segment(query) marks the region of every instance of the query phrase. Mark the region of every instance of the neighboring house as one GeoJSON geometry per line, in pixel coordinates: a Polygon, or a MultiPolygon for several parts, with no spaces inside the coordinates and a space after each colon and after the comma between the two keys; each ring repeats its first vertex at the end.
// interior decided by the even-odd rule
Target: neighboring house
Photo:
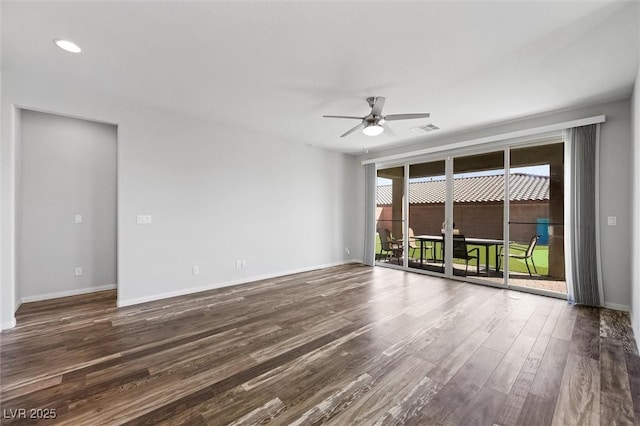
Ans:
{"type": "MultiPolygon", "coordinates": [[[[499,175],[462,178],[454,179],[454,222],[461,233],[470,236],[489,238],[503,238],[504,192],[504,175],[499,175]]],[[[543,235],[541,243],[545,241],[546,227],[537,224],[549,218],[549,177],[523,174],[512,174],[510,184],[510,220],[528,223],[524,225],[511,226],[509,238],[513,241],[526,241],[536,232],[543,235]]],[[[409,224],[416,234],[439,234],[444,216],[445,180],[434,180],[409,183],[409,224]]],[[[383,185],[377,187],[377,214],[378,228],[391,228],[392,212],[392,185],[383,185]]]]}

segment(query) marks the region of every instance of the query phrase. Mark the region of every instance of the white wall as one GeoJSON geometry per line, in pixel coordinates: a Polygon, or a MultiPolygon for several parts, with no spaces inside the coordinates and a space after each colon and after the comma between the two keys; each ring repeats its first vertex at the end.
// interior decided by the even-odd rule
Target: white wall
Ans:
{"type": "MultiPolygon", "coordinates": [[[[15,203],[16,209],[14,213],[15,221],[15,229],[17,234],[22,225],[22,219],[20,213],[20,207],[22,204],[22,190],[21,185],[22,179],[20,178],[22,174],[22,143],[17,143],[15,147],[15,174],[16,178],[15,185],[15,203]]],[[[20,238],[15,238],[15,256],[16,261],[15,270],[15,280],[16,284],[14,290],[14,296],[15,310],[18,309],[22,302],[22,294],[20,286],[18,284],[20,281],[20,276],[17,266],[18,254],[21,249],[20,238]]],[[[16,141],[22,141],[22,110],[17,108],[14,109],[15,137],[16,141]]]]}
{"type": "Polygon", "coordinates": [[[116,179],[117,128],[112,125],[26,110],[21,110],[21,135],[17,145],[16,166],[17,176],[16,206],[17,252],[16,289],[23,301],[41,300],[52,297],[83,293],[114,286],[116,282],[116,179]],[[82,276],[75,276],[75,267],[82,267],[82,276]],[[82,215],[82,223],[74,223],[75,215],[82,215]]]}
{"type": "Polygon", "coordinates": [[[607,121],[601,125],[600,168],[600,222],[603,278],[605,302],[608,306],[619,309],[630,309],[630,284],[631,240],[630,232],[631,226],[631,169],[630,100],[626,99],[600,105],[564,110],[501,124],[458,134],[432,138],[413,144],[398,148],[371,152],[359,158],[362,160],[404,153],[431,147],[445,146],[452,143],[459,142],[583,118],[605,114],[607,121]],[[607,216],[617,216],[617,226],[607,226],[607,216]]]}
{"type": "Polygon", "coordinates": [[[632,211],[633,225],[631,234],[632,250],[630,266],[631,272],[631,315],[632,323],[638,346],[640,346],[640,260],[640,221],[640,69],[636,78],[635,86],[631,102],[632,144],[631,168],[632,174],[632,211]]]}
{"type": "MultiPolygon", "coordinates": [[[[345,247],[354,248],[355,198],[359,189],[350,184],[357,176],[358,167],[354,157],[277,139],[270,135],[204,121],[113,99],[103,93],[82,93],[37,77],[29,79],[17,70],[6,68],[2,75],[2,115],[8,117],[16,104],[26,108],[118,124],[118,299],[122,305],[150,299],[343,262],[352,257],[345,254],[345,247]],[[153,225],[136,225],[136,214],[153,214],[153,225]],[[248,267],[236,270],[235,259],[246,259],[248,267]],[[192,275],[193,265],[200,266],[200,276],[192,275]]],[[[2,122],[1,220],[2,240],[2,325],[10,326],[15,310],[15,217],[15,123],[13,119],[2,122]]]]}
{"type": "Polygon", "coordinates": [[[618,103],[605,105],[603,110],[607,117],[607,122],[601,124],[600,152],[600,219],[602,270],[605,306],[616,309],[630,310],[630,266],[632,260],[631,253],[631,238],[630,231],[632,226],[631,207],[631,139],[630,100],[625,100],[618,103]],[[608,216],[617,216],[617,226],[607,226],[608,216]]]}
{"type": "Polygon", "coordinates": [[[124,303],[146,299],[152,294],[172,294],[186,288],[196,288],[241,281],[267,275],[338,262],[345,260],[344,249],[348,244],[350,208],[347,195],[351,188],[346,184],[354,159],[343,155],[302,145],[273,140],[261,135],[251,135],[186,118],[168,115],[150,125],[146,120],[119,126],[121,140],[136,140],[134,144],[122,143],[121,171],[120,254],[120,300],[124,303]],[[153,215],[153,224],[146,226],[135,225],[136,214],[153,215]],[[247,268],[236,269],[236,259],[246,259],[247,268]],[[192,276],[192,268],[196,264],[200,269],[200,276],[192,276]]]}
{"type": "MultiPolygon", "coordinates": [[[[6,225],[9,221],[5,207],[5,196],[9,196],[9,192],[2,172],[0,175],[0,274],[0,285],[1,287],[7,273],[7,267],[8,263],[5,258],[11,248],[7,243],[7,232],[6,225]]],[[[17,306],[17,301],[13,289],[9,289],[6,291],[0,287],[0,330],[11,327],[15,325],[15,321],[11,311],[17,306]]],[[[3,59],[3,55],[0,54],[0,100],[3,96],[4,74],[3,59]]],[[[3,171],[6,166],[4,144],[0,144],[0,170],[3,171]]],[[[0,132],[8,119],[5,108],[0,108],[0,132]]],[[[3,2],[0,2],[0,22],[2,22],[3,8],[3,2]]],[[[0,31],[0,48],[2,45],[4,32],[0,31]]]]}

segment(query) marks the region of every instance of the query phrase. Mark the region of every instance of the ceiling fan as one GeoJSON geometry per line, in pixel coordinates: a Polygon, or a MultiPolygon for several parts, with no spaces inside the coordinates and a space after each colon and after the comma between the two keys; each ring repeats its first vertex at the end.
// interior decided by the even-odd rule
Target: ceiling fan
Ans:
{"type": "Polygon", "coordinates": [[[382,111],[385,101],[385,97],[370,97],[366,99],[371,109],[371,113],[363,117],[347,116],[325,115],[322,117],[329,118],[354,119],[361,120],[361,123],[344,133],[339,137],[344,137],[362,128],[364,134],[370,136],[376,136],[384,132],[391,136],[396,134],[386,125],[386,121],[426,118],[430,117],[430,113],[395,114],[383,116],[382,111]]]}

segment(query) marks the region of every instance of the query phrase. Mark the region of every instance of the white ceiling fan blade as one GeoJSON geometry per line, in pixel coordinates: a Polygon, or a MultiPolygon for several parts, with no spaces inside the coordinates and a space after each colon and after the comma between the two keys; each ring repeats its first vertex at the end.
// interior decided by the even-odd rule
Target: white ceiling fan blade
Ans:
{"type": "Polygon", "coordinates": [[[354,127],[349,130],[340,136],[340,137],[344,137],[364,127],[366,123],[362,122],[361,123],[354,127]]]}
{"type": "Polygon", "coordinates": [[[385,99],[385,97],[376,97],[375,100],[373,107],[372,105],[372,110],[371,114],[375,116],[380,116],[384,105],[385,99]]]}
{"type": "Polygon", "coordinates": [[[328,115],[324,115],[323,118],[331,118],[350,119],[354,119],[363,120],[363,117],[347,116],[328,115]]]}
{"type": "Polygon", "coordinates": [[[384,131],[385,134],[389,136],[396,136],[396,133],[387,125],[385,124],[380,125],[383,127],[384,131]]]}
{"type": "Polygon", "coordinates": [[[427,113],[416,113],[412,114],[394,114],[385,116],[384,119],[387,121],[401,120],[412,119],[429,118],[431,114],[427,113]]]}

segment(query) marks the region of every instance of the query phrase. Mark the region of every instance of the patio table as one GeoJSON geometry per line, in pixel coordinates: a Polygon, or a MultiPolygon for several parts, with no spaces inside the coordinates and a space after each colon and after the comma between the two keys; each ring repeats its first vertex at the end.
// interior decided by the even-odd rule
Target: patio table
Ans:
{"type": "MultiPolygon", "coordinates": [[[[492,245],[496,247],[495,256],[496,273],[498,272],[497,269],[499,255],[498,254],[498,247],[504,245],[504,240],[481,238],[467,237],[469,238],[465,238],[466,243],[471,245],[484,246],[485,250],[485,268],[487,276],[489,276],[490,269],[489,256],[489,249],[492,245]]],[[[420,242],[420,265],[422,266],[424,258],[423,253],[424,241],[435,242],[443,242],[443,235],[418,235],[413,238],[420,242]]],[[[435,249],[434,251],[434,259],[435,257],[435,249]]]]}

